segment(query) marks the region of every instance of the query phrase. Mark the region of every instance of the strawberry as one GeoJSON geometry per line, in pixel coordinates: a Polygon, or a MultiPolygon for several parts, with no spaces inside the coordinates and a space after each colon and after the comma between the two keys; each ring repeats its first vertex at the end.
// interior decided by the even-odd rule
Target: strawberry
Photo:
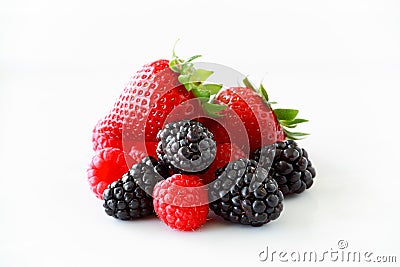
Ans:
{"type": "MultiPolygon", "coordinates": [[[[219,112],[220,117],[202,117],[198,119],[209,131],[213,133],[215,140],[217,144],[230,143],[237,145],[245,154],[249,154],[249,138],[246,130],[245,125],[234,109],[228,107],[219,112]]],[[[215,103],[220,103],[220,101],[215,101],[215,103]]]]}
{"type": "Polygon", "coordinates": [[[246,87],[237,87],[233,88],[229,88],[221,91],[217,96],[217,100],[225,104],[237,114],[245,126],[250,144],[250,151],[254,151],[255,149],[283,140],[278,140],[278,132],[281,131],[279,124],[276,119],[273,112],[264,102],[260,95],[259,95],[253,90],[246,87]]]}
{"type": "Polygon", "coordinates": [[[158,60],[144,66],[136,74],[132,76],[121,95],[114,105],[113,109],[104,119],[98,127],[98,133],[107,134],[111,137],[122,139],[124,133],[124,137],[143,138],[143,141],[156,141],[155,137],[157,133],[161,128],[169,112],[182,103],[194,97],[192,93],[187,91],[183,85],[179,83],[178,78],[179,75],[170,69],[168,60],[158,60]]]}
{"type": "MultiPolygon", "coordinates": [[[[158,60],[146,65],[134,75],[133,75],[111,111],[96,128],[96,134],[100,135],[106,135],[110,138],[123,140],[124,143],[134,140],[138,142],[157,142],[156,135],[166,122],[177,121],[185,118],[202,116],[206,112],[213,115],[224,107],[210,103],[209,104],[210,94],[218,92],[222,85],[206,84],[202,83],[214,72],[194,68],[191,61],[199,56],[193,57],[186,61],[179,59],[175,54],[171,63],[167,60],[158,60]]],[[[124,150],[128,152],[126,146],[123,144],[124,150]]]]}
{"type": "MultiPolygon", "coordinates": [[[[298,110],[288,109],[279,109],[273,110],[269,101],[268,96],[262,84],[257,91],[247,78],[243,81],[246,87],[236,87],[230,88],[220,91],[216,97],[216,100],[224,104],[238,116],[244,125],[247,133],[251,154],[258,148],[278,142],[284,141],[286,138],[291,139],[297,139],[307,134],[288,131],[288,128],[295,128],[300,123],[308,121],[303,119],[297,119],[298,110]]],[[[244,144],[239,142],[238,145],[245,151],[244,144]]],[[[229,121],[232,116],[224,116],[229,121]]]]}

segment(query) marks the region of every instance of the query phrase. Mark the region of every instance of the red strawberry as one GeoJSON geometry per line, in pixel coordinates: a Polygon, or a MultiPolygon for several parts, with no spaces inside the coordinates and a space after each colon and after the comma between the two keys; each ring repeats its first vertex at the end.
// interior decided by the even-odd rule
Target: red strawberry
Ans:
{"type": "MultiPolygon", "coordinates": [[[[128,83],[124,89],[123,93],[119,97],[119,98],[115,103],[113,108],[107,116],[102,120],[101,124],[97,127],[99,133],[103,134],[107,134],[112,137],[122,139],[122,134],[125,118],[129,115],[129,111],[134,108],[133,103],[136,100],[133,94],[139,91],[142,92],[139,94],[144,94],[143,89],[146,86],[150,86],[149,84],[142,84],[142,78],[146,79],[168,68],[169,61],[165,60],[159,60],[147,65],[146,65],[134,75],[133,75],[128,83]]],[[[151,87],[156,87],[153,83],[151,87]]]]}
{"type": "MultiPolygon", "coordinates": [[[[247,135],[246,126],[239,115],[241,115],[234,112],[236,111],[228,106],[226,108],[219,112],[220,117],[202,117],[198,119],[209,131],[213,133],[215,142],[218,144],[227,143],[232,143],[238,146],[243,152],[248,154],[250,152],[249,145],[249,136],[247,135]]],[[[215,101],[216,103],[220,103],[219,101],[215,101]]]]}
{"type": "Polygon", "coordinates": [[[208,184],[209,183],[215,179],[215,171],[223,167],[228,163],[232,161],[235,161],[242,158],[248,158],[246,155],[237,145],[229,143],[221,143],[217,144],[217,151],[216,156],[212,164],[211,165],[204,174],[198,174],[198,177],[202,180],[204,184],[208,184]]]}
{"type": "Polygon", "coordinates": [[[252,152],[256,149],[266,145],[272,144],[284,140],[285,136],[281,127],[273,111],[260,95],[252,89],[245,87],[238,87],[234,88],[230,88],[220,91],[216,98],[219,101],[225,104],[237,114],[243,123],[246,129],[250,146],[250,151],[252,152]]]}
{"type": "Polygon", "coordinates": [[[194,95],[185,88],[178,80],[179,74],[170,69],[168,60],[158,60],[150,64],[146,65],[131,78],[112,110],[106,117],[98,128],[98,133],[107,134],[111,137],[129,139],[135,139],[139,141],[143,141],[156,142],[156,134],[161,129],[169,114],[172,110],[179,109],[179,112],[174,112],[174,118],[168,118],[171,120],[180,120],[191,113],[199,111],[192,104],[186,105],[181,105],[190,99],[194,98],[194,95]]]}

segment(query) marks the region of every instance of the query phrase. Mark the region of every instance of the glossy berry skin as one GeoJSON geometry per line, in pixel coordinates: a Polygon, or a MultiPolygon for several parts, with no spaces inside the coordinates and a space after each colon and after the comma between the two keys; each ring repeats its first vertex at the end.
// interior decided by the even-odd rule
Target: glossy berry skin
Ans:
{"type": "Polygon", "coordinates": [[[212,133],[199,122],[197,121],[182,120],[182,121],[173,122],[168,124],[157,134],[157,138],[159,141],[157,152],[159,159],[169,165],[171,169],[180,172],[197,173],[203,171],[209,167],[214,160],[216,153],[216,144],[212,133]]]}
{"type": "Polygon", "coordinates": [[[102,199],[103,192],[107,187],[108,185],[122,177],[122,175],[128,171],[128,167],[125,159],[130,156],[125,154],[122,150],[115,148],[106,148],[97,151],[89,165],[87,172],[88,181],[92,191],[95,193],[96,197],[102,199]]]}
{"type": "Polygon", "coordinates": [[[285,140],[285,135],[277,120],[275,115],[271,108],[266,104],[261,96],[252,89],[244,87],[233,87],[220,91],[216,98],[221,103],[225,104],[237,114],[245,126],[250,144],[250,152],[253,153],[257,148],[285,140]]]}
{"type": "Polygon", "coordinates": [[[162,176],[163,172],[161,168],[160,169],[153,157],[146,158],[140,163],[133,165],[129,172],[129,173],[133,178],[139,187],[143,190],[150,196],[152,196],[154,187],[157,182],[164,180],[162,176]]]}
{"type": "Polygon", "coordinates": [[[139,184],[146,184],[151,188],[146,190],[151,190],[155,183],[160,180],[160,176],[159,176],[153,172],[152,168],[144,164],[137,164],[127,173],[122,176],[122,178],[112,183],[104,192],[103,197],[104,201],[103,206],[107,215],[108,215],[121,220],[131,220],[141,218],[149,215],[154,214],[152,199],[151,195],[146,193],[139,184]]]}
{"type": "MultiPolygon", "coordinates": [[[[275,155],[271,169],[270,174],[278,184],[280,189],[284,195],[294,194],[299,194],[310,188],[313,184],[316,176],[316,170],[314,168],[306,150],[298,146],[296,142],[292,140],[288,140],[273,145],[276,147],[275,155]]],[[[254,151],[254,159],[258,162],[260,159],[261,155],[265,155],[266,151],[265,148],[254,151]]]]}
{"type": "Polygon", "coordinates": [[[155,186],[153,194],[153,202],[155,211],[158,217],[167,225],[171,228],[183,231],[194,231],[204,224],[206,221],[209,209],[207,203],[207,190],[200,188],[204,185],[196,175],[175,174],[166,180],[160,182],[155,186]]]}
{"type": "Polygon", "coordinates": [[[216,172],[217,179],[213,186],[209,188],[210,209],[217,215],[228,221],[245,225],[257,226],[261,226],[272,221],[277,219],[280,215],[283,209],[283,195],[275,181],[268,176],[268,172],[263,167],[258,167],[256,161],[245,159],[241,159],[230,163],[225,167],[216,172]]]}
{"type": "Polygon", "coordinates": [[[184,86],[179,83],[178,74],[169,69],[169,60],[158,60],[146,65],[134,75],[133,75],[111,111],[102,121],[98,128],[98,132],[102,134],[107,134],[113,138],[120,139],[134,140],[156,142],[156,134],[163,126],[170,112],[176,108],[182,109],[182,112],[176,112],[176,118],[170,118],[177,120],[183,118],[189,112],[195,112],[195,107],[182,105],[186,101],[194,97],[192,93],[187,91],[184,86]],[[181,116],[181,118],[177,114],[181,116]]]}
{"type": "Polygon", "coordinates": [[[231,161],[235,161],[242,158],[246,158],[246,155],[237,145],[228,143],[218,143],[217,146],[217,150],[215,158],[211,166],[207,169],[205,173],[201,173],[197,174],[202,180],[204,184],[208,184],[215,179],[215,172],[219,169],[223,167],[231,161]]]}

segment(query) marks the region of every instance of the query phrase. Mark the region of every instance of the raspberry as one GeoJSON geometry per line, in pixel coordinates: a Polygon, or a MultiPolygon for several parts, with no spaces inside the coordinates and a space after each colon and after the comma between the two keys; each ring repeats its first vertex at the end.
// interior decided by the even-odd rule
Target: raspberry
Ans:
{"type": "Polygon", "coordinates": [[[146,142],[142,143],[138,142],[133,142],[128,144],[124,144],[124,151],[128,153],[134,160],[133,164],[131,165],[141,162],[145,157],[150,156],[156,158],[157,158],[157,154],[156,151],[158,143],[159,142],[146,142]]]}
{"type": "Polygon", "coordinates": [[[128,157],[122,150],[115,148],[105,148],[96,152],[95,156],[93,157],[91,162],[87,171],[88,181],[92,190],[99,199],[102,199],[102,195],[107,186],[113,182],[118,180],[124,174],[128,171],[128,167],[124,157],[128,157]]]}
{"type": "Polygon", "coordinates": [[[207,191],[201,186],[204,186],[200,179],[195,175],[176,174],[165,180],[160,182],[154,187],[153,198],[154,210],[160,219],[171,228],[183,231],[192,231],[197,229],[205,223],[209,211],[207,203],[207,191]]]}
{"type": "Polygon", "coordinates": [[[103,134],[94,133],[93,136],[92,143],[93,141],[93,150],[96,151],[106,148],[116,148],[122,150],[122,141],[118,139],[112,139],[103,134]]]}
{"type": "Polygon", "coordinates": [[[96,151],[106,148],[117,148],[122,150],[122,141],[120,138],[116,138],[106,133],[99,133],[98,128],[102,121],[100,120],[96,125],[93,130],[92,138],[93,150],[96,151]]]}

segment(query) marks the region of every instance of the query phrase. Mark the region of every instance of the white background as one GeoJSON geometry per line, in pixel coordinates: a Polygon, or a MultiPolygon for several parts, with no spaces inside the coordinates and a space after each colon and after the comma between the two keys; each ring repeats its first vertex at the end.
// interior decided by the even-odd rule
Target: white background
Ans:
{"type": "Polygon", "coordinates": [[[258,255],[268,245],[272,250],[301,251],[323,251],[337,248],[337,242],[342,239],[347,240],[351,251],[369,251],[382,255],[397,255],[399,261],[399,199],[400,177],[398,168],[400,159],[398,98],[396,93],[400,88],[400,3],[396,1],[172,1],[33,1],[5,0],[0,5],[0,266],[136,266],[140,263],[167,266],[263,266],[271,263],[259,262],[258,255]],[[250,228],[232,225],[213,219],[197,232],[185,233],[170,230],[157,219],[149,219],[133,222],[121,222],[106,216],[99,201],[90,192],[86,179],[86,169],[91,157],[91,131],[96,121],[108,111],[131,75],[144,64],[160,58],[170,58],[173,43],[180,37],[178,52],[182,57],[203,53],[203,60],[230,66],[250,76],[257,82],[263,79],[271,97],[285,107],[297,107],[311,122],[302,129],[313,134],[301,144],[308,149],[319,172],[315,186],[303,195],[286,199],[284,212],[279,220],[261,228],[250,228]]]}

